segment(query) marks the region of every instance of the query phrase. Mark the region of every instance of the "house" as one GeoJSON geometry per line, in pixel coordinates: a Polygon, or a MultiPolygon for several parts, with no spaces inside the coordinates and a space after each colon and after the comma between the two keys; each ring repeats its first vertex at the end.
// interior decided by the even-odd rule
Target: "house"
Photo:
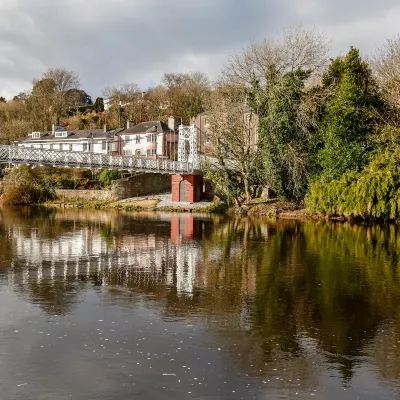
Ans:
{"type": "Polygon", "coordinates": [[[132,121],[128,121],[126,129],[120,132],[122,155],[129,155],[151,157],[174,158],[177,151],[178,139],[178,134],[175,128],[175,122],[173,117],[170,117],[167,124],[161,121],[149,121],[135,125],[132,121]]]}
{"type": "Polygon", "coordinates": [[[63,127],[53,126],[52,131],[36,132],[28,133],[27,137],[19,139],[14,142],[18,147],[28,147],[32,148],[53,150],[97,153],[108,154],[121,154],[121,140],[118,133],[124,129],[119,129],[107,130],[105,125],[104,129],[84,130],[67,130],[63,127]]]}

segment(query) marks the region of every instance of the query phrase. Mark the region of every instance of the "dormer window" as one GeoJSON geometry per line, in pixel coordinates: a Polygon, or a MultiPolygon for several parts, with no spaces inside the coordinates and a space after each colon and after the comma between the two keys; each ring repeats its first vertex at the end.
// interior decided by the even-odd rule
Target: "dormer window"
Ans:
{"type": "Polygon", "coordinates": [[[58,131],[60,132],[55,132],[55,137],[60,138],[66,137],[68,136],[68,132],[66,131],[58,131]]]}
{"type": "Polygon", "coordinates": [[[41,136],[40,132],[32,132],[32,138],[40,138],[41,136]]]}

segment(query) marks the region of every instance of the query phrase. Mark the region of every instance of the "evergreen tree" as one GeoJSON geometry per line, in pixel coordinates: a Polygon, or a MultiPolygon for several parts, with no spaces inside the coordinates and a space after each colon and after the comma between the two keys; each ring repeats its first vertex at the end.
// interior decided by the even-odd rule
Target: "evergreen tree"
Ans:
{"type": "Polygon", "coordinates": [[[308,179],[307,171],[309,142],[310,137],[303,128],[300,116],[302,103],[305,95],[304,86],[311,72],[299,69],[293,72],[288,72],[282,76],[273,66],[269,70],[265,88],[261,88],[258,81],[254,80],[252,92],[250,96],[250,103],[260,117],[260,144],[264,152],[265,169],[269,186],[278,194],[287,198],[297,200],[301,199],[304,195],[308,179]]]}
{"type": "Polygon", "coordinates": [[[352,48],[345,58],[339,58],[333,61],[323,80],[323,85],[332,87],[334,92],[326,107],[326,112],[321,125],[321,132],[323,140],[323,147],[318,155],[323,174],[327,180],[339,178],[344,172],[359,171],[366,165],[370,158],[370,154],[373,149],[371,137],[376,128],[377,116],[379,111],[383,106],[367,63],[361,60],[358,49],[352,48]]]}

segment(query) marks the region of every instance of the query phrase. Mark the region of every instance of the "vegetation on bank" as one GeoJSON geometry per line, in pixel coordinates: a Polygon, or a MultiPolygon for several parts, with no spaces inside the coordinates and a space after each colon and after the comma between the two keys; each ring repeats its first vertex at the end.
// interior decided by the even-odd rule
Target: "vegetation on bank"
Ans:
{"type": "MultiPolygon", "coordinates": [[[[317,212],[330,217],[400,219],[399,197],[400,183],[396,177],[400,151],[400,37],[389,41],[367,63],[356,48],[351,48],[347,55],[328,61],[324,56],[326,50],[323,39],[314,33],[296,29],[285,33],[281,39],[256,43],[231,59],[224,73],[224,80],[219,88],[225,97],[236,100],[238,111],[245,100],[251,109],[242,109],[239,119],[249,121],[256,114],[258,141],[257,146],[252,145],[250,123],[235,131],[229,124],[212,119],[210,129],[218,134],[214,137],[216,157],[220,164],[207,172],[221,193],[225,194],[227,201],[240,208],[259,196],[260,188],[267,188],[274,197],[308,207],[309,212],[317,212]],[[226,165],[223,159],[227,153],[232,163],[226,165]]],[[[224,100],[219,103],[223,106],[228,103],[224,100]]],[[[274,208],[279,214],[279,205],[274,208]]],[[[275,212],[268,209],[267,215],[275,212]]]]}
{"type": "MultiPolygon", "coordinates": [[[[276,38],[253,43],[242,51],[230,56],[218,82],[211,85],[205,74],[165,74],[160,85],[144,94],[135,83],[105,88],[104,96],[110,99],[111,109],[105,114],[100,99],[93,106],[89,96],[79,88],[79,81],[73,72],[64,70],[50,70],[33,83],[32,90],[0,105],[0,137],[12,139],[31,130],[49,129],[52,123],[63,122],[68,129],[99,127],[105,120],[112,127],[121,127],[128,118],[139,122],[151,119],[166,120],[170,114],[186,123],[202,111],[209,110],[206,151],[212,162],[206,164],[206,178],[213,182],[217,196],[224,202],[239,209],[267,191],[272,197],[301,206],[305,204],[311,212],[322,213],[332,217],[400,219],[396,157],[400,154],[400,36],[390,39],[367,60],[361,57],[359,50],[352,47],[346,55],[330,59],[328,40],[317,31],[296,27],[284,31],[276,38]],[[90,105],[85,113],[78,105],[90,105]]],[[[31,185],[12,177],[5,177],[5,199],[18,202],[37,201],[51,197],[52,190],[59,185],[77,187],[74,179],[57,176],[51,179],[38,178],[33,171],[31,185]],[[19,185],[26,184],[23,190],[7,184],[7,180],[19,185]]],[[[107,171],[96,177],[95,182],[88,177],[87,187],[109,187],[117,172],[107,171]]]]}
{"type": "Polygon", "coordinates": [[[372,162],[359,172],[348,172],[342,175],[337,179],[329,180],[324,177],[318,180],[311,185],[310,192],[306,199],[307,206],[311,211],[326,214],[329,216],[340,215],[347,217],[361,217],[367,219],[398,219],[400,215],[400,149],[398,147],[393,151],[387,150],[382,154],[378,155],[372,162]]]}
{"type": "Polygon", "coordinates": [[[105,170],[101,171],[93,171],[81,169],[69,168],[45,167],[31,167],[23,165],[8,170],[2,181],[2,202],[8,204],[39,204],[55,198],[55,189],[75,189],[79,190],[86,189],[90,189],[94,190],[101,189],[109,189],[113,180],[119,179],[123,176],[120,171],[111,171],[105,170]]]}

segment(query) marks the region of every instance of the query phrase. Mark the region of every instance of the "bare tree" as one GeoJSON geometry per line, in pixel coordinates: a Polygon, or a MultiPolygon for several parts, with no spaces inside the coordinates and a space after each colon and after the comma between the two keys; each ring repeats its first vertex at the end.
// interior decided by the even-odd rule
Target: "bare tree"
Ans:
{"type": "Polygon", "coordinates": [[[219,84],[212,94],[211,101],[210,126],[207,134],[209,160],[216,160],[209,165],[208,174],[219,187],[219,189],[227,192],[228,197],[233,198],[237,206],[243,200],[248,201],[256,195],[256,191],[262,183],[262,164],[260,148],[257,144],[258,124],[258,118],[246,104],[247,90],[242,86],[234,84],[219,84]]]}
{"type": "Polygon", "coordinates": [[[399,35],[391,39],[387,39],[384,45],[377,50],[371,61],[378,83],[382,89],[387,100],[396,107],[400,107],[400,35],[399,35]]]}
{"type": "Polygon", "coordinates": [[[204,73],[198,72],[191,72],[189,73],[168,73],[164,74],[162,81],[166,90],[165,92],[167,100],[168,108],[167,110],[169,114],[181,119],[184,124],[188,124],[193,117],[204,111],[208,107],[211,90],[211,85],[209,79],[204,73]]]}
{"type": "Polygon", "coordinates": [[[247,85],[251,84],[254,78],[258,79],[262,85],[267,79],[269,69],[273,67],[279,73],[283,75],[288,72],[293,72],[298,69],[311,70],[315,74],[320,74],[325,68],[329,60],[329,56],[330,44],[325,35],[313,29],[309,31],[301,26],[295,26],[287,29],[280,33],[276,39],[265,39],[259,42],[255,42],[241,52],[230,56],[222,74],[224,80],[230,82],[235,82],[247,85]]]}
{"type": "MultiPolygon", "coordinates": [[[[62,68],[49,68],[43,75],[41,81],[50,80],[54,82],[54,91],[52,97],[52,101],[53,105],[52,108],[54,116],[55,122],[59,122],[59,120],[63,112],[69,107],[73,106],[76,100],[70,95],[70,91],[75,89],[79,89],[80,85],[79,77],[75,72],[62,68]]],[[[35,85],[39,81],[34,81],[35,85]]]]}
{"type": "Polygon", "coordinates": [[[142,92],[138,85],[134,83],[124,83],[126,84],[106,86],[101,93],[108,101],[110,106],[114,107],[119,113],[123,112],[123,117],[126,119],[134,119],[137,123],[142,122],[145,116],[145,109],[144,92],[142,92]]]}
{"type": "Polygon", "coordinates": [[[43,75],[42,79],[52,79],[55,83],[57,92],[62,94],[66,94],[70,90],[75,89],[79,89],[80,85],[79,77],[78,77],[77,73],[68,70],[63,68],[49,68],[43,75]]]}

